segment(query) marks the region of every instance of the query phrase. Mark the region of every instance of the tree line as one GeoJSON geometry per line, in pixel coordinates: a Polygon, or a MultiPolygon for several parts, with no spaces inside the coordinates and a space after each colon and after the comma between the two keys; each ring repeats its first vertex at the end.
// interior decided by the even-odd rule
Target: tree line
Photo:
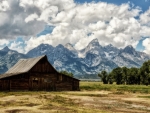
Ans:
{"type": "Polygon", "coordinates": [[[71,77],[74,77],[73,73],[65,71],[61,70],[63,71],[58,72],[60,73],[71,77]]]}
{"type": "Polygon", "coordinates": [[[101,79],[101,81],[105,84],[113,84],[113,82],[117,82],[115,83],[119,85],[121,84],[134,85],[134,84],[137,85],[141,85],[139,84],[145,85],[149,85],[150,83],[150,60],[145,62],[144,62],[142,66],[139,68],[131,67],[133,68],[122,67],[118,67],[114,69],[109,73],[108,72],[104,70],[100,73],[98,73],[98,75],[101,79]]]}

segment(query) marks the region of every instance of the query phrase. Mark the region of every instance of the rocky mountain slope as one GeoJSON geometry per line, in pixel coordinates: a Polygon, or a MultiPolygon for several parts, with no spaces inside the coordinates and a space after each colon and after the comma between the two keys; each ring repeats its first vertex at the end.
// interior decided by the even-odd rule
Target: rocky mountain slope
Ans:
{"type": "Polygon", "coordinates": [[[70,43],[68,43],[64,46],[60,44],[58,46],[54,47],[50,45],[46,44],[42,44],[35,48],[31,50],[25,55],[9,49],[7,47],[2,50],[0,50],[0,72],[2,73],[4,72],[13,65],[21,58],[35,57],[43,55],[47,55],[48,57],[49,62],[59,71],[64,70],[66,70],[73,73],[77,77],[82,77],[87,78],[84,76],[88,75],[92,75],[96,74],[102,70],[105,70],[110,71],[115,68],[119,66],[122,67],[122,66],[133,67],[140,67],[144,61],[149,60],[150,56],[142,52],[139,52],[135,50],[132,46],[128,46],[123,49],[119,49],[110,44],[111,45],[104,46],[104,47],[100,45],[97,39],[94,39],[83,49],[79,51],[74,48],[70,43]]]}
{"type": "Polygon", "coordinates": [[[7,46],[1,50],[0,51],[0,73],[4,73],[5,72],[11,67],[20,59],[25,58],[23,59],[29,58],[29,57],[23,54],[16,52],[18,51],[10,50],[7,46]]]}
{"type": "Polygon", "coordinates": [[[70,72],[72,72],[76,75],[91,74],[96,74],[102,70],[106,69],[104,70],[110,71],[114,68],[119,66],[136,67],[140,67],[144,61],[148,60],[150,59],[150,55],[149,57],[146,53],[136,51],[132,46],[128,46],[123,49],[119,49],[110,44],[111,45],[109,45],[102,47],[99,43],[97,39],[94,39],[83,49],[79,51],[76,50],[71,44],[67,43],[65,46],[61,45],[61,44],[55,47],[50,46],[52,45],[42,44],[35,48],[31,50],[27,53],[27,56],[31,57],[35,57],[37,56],[46,54],[48,57],[48,59],[53,66],[58,70],[66,70],[70,72]]]}

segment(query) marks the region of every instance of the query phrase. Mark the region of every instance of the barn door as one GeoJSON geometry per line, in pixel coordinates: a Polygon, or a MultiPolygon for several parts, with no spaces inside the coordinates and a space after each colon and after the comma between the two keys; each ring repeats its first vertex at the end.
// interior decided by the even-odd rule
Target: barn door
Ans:
{"type": "Polygon", "coordinates": [[[44,82],[45,86],[44,84],[44,89],[48,91],[53,91],[54,89],[54,85],[50,78],[45,78],[43,82],[44,82]]]}
{"type": "Polygon", "coordinates": [[[51,78],[42,78],[32,77],[30,80],[30,84],[29,82],[30,86],[30,90],[35,90],[33,91],[39,90],[43,90],[52,91],[56,88],[54,88],[54,83],[49,79],[51,78]]]}
{"type": "Polygon", "coordinates": [[[39,82],[39,78],[32,78],[31,81],[31,90],[39,90],[39,86],[40,86],[39,82]]]}

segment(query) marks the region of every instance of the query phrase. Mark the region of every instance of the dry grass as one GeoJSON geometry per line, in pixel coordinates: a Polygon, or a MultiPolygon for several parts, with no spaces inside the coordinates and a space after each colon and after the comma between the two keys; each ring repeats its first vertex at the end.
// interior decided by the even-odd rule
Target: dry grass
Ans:
{"type": "MultiPolygon", "coordinates": [[[[134,86],[126,86],[104,85],[100,83],[96,82],[97,83],[92,82],[84,83],[81,82],[81,91],[71,92],[18,92],[0,92],[0,113],[95,113],[126,113],[146,113],[150,112],[150,94],[148,93],[139,93],[141,92],[136,93],[129,91],[126,90],[124,91],[115,89],[116,87],[119,89],[119,88],[131,90],[133,90],[128,88],[138,88],[134,86]],[[88,86],[89,84],[90,90],[86,90],[85,87],[87,88],[88,86]],[[94,86],[93,90],[90,89],[94,86]]],[[[142,86],[140,87],[144,87],[146,86],[142,86]]]]}

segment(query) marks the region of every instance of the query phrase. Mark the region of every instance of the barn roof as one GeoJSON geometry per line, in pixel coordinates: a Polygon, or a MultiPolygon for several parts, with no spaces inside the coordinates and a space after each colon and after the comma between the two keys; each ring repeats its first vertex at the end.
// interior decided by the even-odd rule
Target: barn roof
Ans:
{"type": "MultiPolygon", "coordinates": [[[[0,74],[0,79],[8,77],[17,75],[21,74],[26,73],[31,70],[34,65],[36,64],[42,59],[46,57],[47,59],[47,56],[46,55],[42,55],[44,56],[41,56],[34,58],[25,59],[21,59],[12,67],[5,73],[1,75],[0,74]]],[[[58,73],[56,69],[52,66],[53,69],[58,73]]],[[[78,80],[78,79],[71,77],[72,78],[78,80]]],[[[62,74],[62,75],[67,76],[67,75],[62,74]]]]}
{"type": "Polygon", "coordinates": [[[24,73],[5,73],[1,75],[0,74],[0,79],[12,76],[22,74],[24,73]]]}
{"type": "Polygon", "coordinates": [[[46,55],[34,58],[25,59],[21,59],[12,67],[4,74],[0,75],[0,80],[1,78],[10,77],[11,76],[20,74],[28,72],[37,62],[38,64],[38,60],[39,61],[43,58],[47,56],[44,56],[46,55]]]}
{"type": "Polygon", "coordinates": [[[9,69],[6,73],[23,73],[27,72],[39,61],[46,56],[40,56],[40,57],[25,59],[20,59],[13,67],[9,69]]]}

